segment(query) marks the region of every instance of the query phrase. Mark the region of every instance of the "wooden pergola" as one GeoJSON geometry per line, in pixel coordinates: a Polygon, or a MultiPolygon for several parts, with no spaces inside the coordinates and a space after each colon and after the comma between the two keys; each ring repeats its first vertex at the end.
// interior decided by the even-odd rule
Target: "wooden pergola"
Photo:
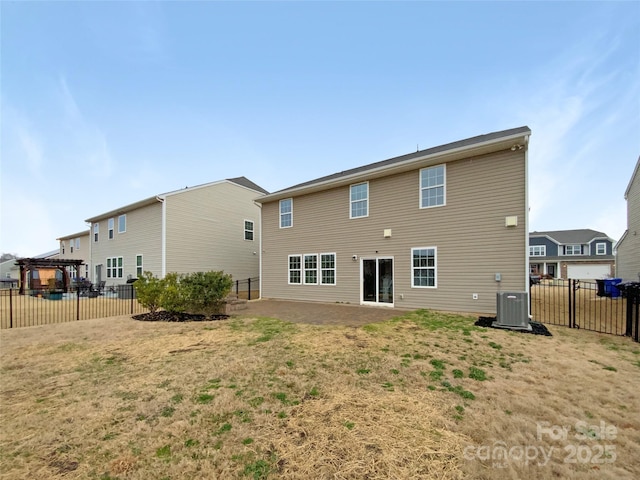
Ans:
{"type": "Polygon", "coordinates": [[[69,284],[69,278],[66,272],[66,267],[75,266],[77,271],[84,262],[83,260],[77,259],[53,259],[31,258],[23,258],[16,260],[16,265],[20,266],[20,281],[19,294],[24,295],[27,273],[39,268],[44,268],[57,269],[62,271],[63,285],[64,290],[67,291],[69,284]]]}

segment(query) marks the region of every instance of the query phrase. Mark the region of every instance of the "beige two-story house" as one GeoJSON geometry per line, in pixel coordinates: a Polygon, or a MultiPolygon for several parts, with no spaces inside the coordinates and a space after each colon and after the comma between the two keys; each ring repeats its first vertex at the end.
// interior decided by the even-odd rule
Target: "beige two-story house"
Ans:
{"type": "Polygon", "coordinates": [[[82,278],[90,278],[91,265],[90,252],[91,252],[89,240],[90,238],[90,230],[84,231],[61,237],[57,239],[59,243],[59,258],[63,259],[82,260],[84,263],[77,268],[74,266],[69,268],[69,277],[72,281],[82,278]]]}
{"type": "Polygon", "coordinates": [[[214,270],[221,270],[233,276],[235,281],[259,276],[260,206],[254,201],[257,196],[268,193],[263,189],[243,176],[182,189],[154,196],[87,219],[90,224],[91,280],[95,282],[106,281],[106,287],[125,283],[129,279],[136,278],[148,270],[160,278],[170,272],[185,273],[214,270]]]}
{"type": "Polygon", "coordinates": [[[617,245],[616,268],[616,276],[626,281],[633,281],[640,282],[640,157],[639,157],[624,196],[627,202],[627,227],[617,245]]]}
{"type": "Polygon", "coordinates": [[[528,291],[528,256],[527,154],[530,128],[522,127],[471,138],[355,168],[290,187],[257,199],[262,205],[262,224],[261,291],[264,298],[320,301],[405,308],[425,308],[450,311],[495,313],[497,291],[528,291]]]}

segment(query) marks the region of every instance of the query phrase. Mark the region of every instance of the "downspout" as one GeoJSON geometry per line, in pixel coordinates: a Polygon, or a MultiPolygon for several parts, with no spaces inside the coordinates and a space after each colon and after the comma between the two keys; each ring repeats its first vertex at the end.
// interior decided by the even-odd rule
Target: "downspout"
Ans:
{"type": "Polygon", "coordinates": [[[262,204],[258,202],[254,201],[253,203],[260,209],[259,222],[259,279],[258,281],[259,295],[258,299],[262,299],[262,262],[263,254],[262,247],[262,204]]]}
{"type": "Polygon", "coordinates": [[[526,147],[524,152],[525,180],[525,252],[524,250],[526,270],[525,271],[525,283],[528,301],[527,303],[528,313],[528,318],[531,318],[531,308],[530,294],[531,296],[529,276],[530,270],[529,247],[529,213],[528,178],[528,158],[529,136],[525,136],[525,143],[526,147]]]}
{"type": "Polygon", "coordinates": [[[93,250],[92,246],[93,242],[93,224],[88,222],[86,223],[89,223],[89,236],[88,240],[89,246],[89,263],[88,268],[89,274],[88,279],[93,282],[94,273],[93,250]]]}
{"type": "Polygon", "coordinates": [[[157,196],[157,200],[162,203],[161,226],[161,278],[164,278],[166,274],[166,207],[165,198],[157,196]]]}

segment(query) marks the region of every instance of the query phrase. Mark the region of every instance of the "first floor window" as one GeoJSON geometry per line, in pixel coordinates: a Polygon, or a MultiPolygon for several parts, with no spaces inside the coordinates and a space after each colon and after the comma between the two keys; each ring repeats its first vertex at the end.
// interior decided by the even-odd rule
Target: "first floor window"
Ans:
{"type": "Polygon", "coordinates": [[[107,259],[106,263],[107,267],[107,278],[123,278],[123,257],[112,257],[107,259]]]}
{"type": "Polygon", "coordinates": [[[321,259],[321,283],[324,285],[336,285],[336,253],[325,253],[320,255],[321,259]]]}
{"type": "Polygon", "coordinates": [[[546,256],[546,246],[544,245],[533,245],[529,247],[529,256],[546,256]]]}
{"type": "Polygon", "coordinates": [[[437,266],[436,257],[436,247],[426,247],[422,248],[412,248],[412,287],[436,287],[437,283],[436,270],[437,266]]]}
{"type": "Polygon", "coordinates": [[[288,270],[289,274],[288,275],[289,279],[288,284],[301,284],[301,255],[290,255],[289,257],[288,270]]]}
{"type": "Polygon", "coordinates": [[[246,240],[253,241],[254,239],[254,222],[252,221],[245,220],[244,223],[244,239],[246,240]]]}
{"type": "Polygon", "coordinates": [[[318,254],[304,254],[304,284],[318,284],[318,254]]]}
{"type": "Polygon", "coordinates": [[[142,276],[143,272],[143,257],[140,253],[139,255],[136,255],[136,275],[139,279],[142,276]]]}

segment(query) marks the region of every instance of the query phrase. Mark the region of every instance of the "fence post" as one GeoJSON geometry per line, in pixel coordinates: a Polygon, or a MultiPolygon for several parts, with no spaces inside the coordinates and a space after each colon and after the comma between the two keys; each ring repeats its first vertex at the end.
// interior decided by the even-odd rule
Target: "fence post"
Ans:
{"type": "Polygon", "coordinates": [[[248,300],[251,300],[251,278],[248,278],[248,300]]]}
{"type": "Polygon", "coordinates": [[[10,320],[10,327],[8,328],[13,328],[13,317],[12,298],[12,293],[13,289],[11,287],[9,290],[9,300],[10,320]]]}
{"type": "Polygon", "coordinates": [[[572,280],[568,278],[568,324],[569,328],[572,328],[572,306],[573,308],[572,301],[572,280]]]}
{"type": "Polygon", "coordinates": [[[235,290],[236,290],[235,292],[237,297],[239,294],[239,280],[236,280],[235,285],[236,283],[235,288],[236,286],[235,290]]]}
{"type": "Polygon", "coordinates": [[[130,313],[133,314],[134,312],[134,294],[135,292],[133,283],[131,283],[129,284],[131,289],[130,296],[131,300],[130,307],[130,313]]]}
{"type": "Polygon", "coordinates": [[[76,313],[76,320],[79,321],[80,319],[80,288],[78,285],[76,291],[77,295],[76,308],[77,306],[76,313]]]}

